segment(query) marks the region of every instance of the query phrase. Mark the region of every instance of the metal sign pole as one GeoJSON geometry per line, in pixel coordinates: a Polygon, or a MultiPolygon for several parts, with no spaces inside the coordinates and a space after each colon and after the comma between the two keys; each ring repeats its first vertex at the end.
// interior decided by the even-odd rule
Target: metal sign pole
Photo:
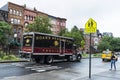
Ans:
{"type": "Polygon", "coordinates": [[[89,78],[91,78],[91,32],[90,34],[90,46],[88,47],[90,47],[89,60],[89,78]]]}
{"type": "Polygon", "coordinates": [[[91,78],[91,35],[92,33],[96,33],[97,29],[97,23],[91,18],[86,22],[85,27],[85,33],[89,34],[88,33],[90,34],[90,47],[89,45],[90,50],[88,51],[90,51],[89,56],[89,78],[91,78]]]}

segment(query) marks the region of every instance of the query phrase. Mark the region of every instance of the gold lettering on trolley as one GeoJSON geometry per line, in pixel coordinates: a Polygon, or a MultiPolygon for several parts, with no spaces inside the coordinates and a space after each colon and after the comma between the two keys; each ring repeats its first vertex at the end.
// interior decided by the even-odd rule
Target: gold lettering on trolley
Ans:
{"type": "Polygon", "coordinates": [[[32,38],[32,36],[24,36],[24,38],[32,38]]]}
{"type": "Polygon", "coordinates": [[[30,44],[25,44],[25,46],[30,46],[30,44]]]}

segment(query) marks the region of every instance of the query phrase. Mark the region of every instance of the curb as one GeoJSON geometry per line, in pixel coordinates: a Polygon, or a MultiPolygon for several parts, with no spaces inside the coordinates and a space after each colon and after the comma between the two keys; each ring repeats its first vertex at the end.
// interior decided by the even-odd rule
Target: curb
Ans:
{"type": "Polygon", "coordinates": [[[0,61],[0,63],[9,63],[20,62],[29,62],[29,60],[22,60],[14,61],[8,60],[6,61],[0,61]]]}

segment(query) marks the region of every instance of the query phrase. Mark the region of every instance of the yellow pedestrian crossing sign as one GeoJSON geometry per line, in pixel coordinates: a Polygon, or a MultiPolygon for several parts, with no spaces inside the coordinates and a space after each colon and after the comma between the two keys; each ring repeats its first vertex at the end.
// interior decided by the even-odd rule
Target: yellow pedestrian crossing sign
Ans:
{"type": "Polygon", "coordinates": [[[97,25],[97,23],[91,18],[86,22],[85,27],[85,33],[96,33],[97,25]]]}

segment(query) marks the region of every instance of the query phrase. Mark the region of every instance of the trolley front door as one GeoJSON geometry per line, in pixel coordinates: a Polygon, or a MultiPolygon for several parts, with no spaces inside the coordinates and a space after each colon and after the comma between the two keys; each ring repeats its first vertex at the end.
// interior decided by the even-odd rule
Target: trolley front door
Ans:
{"type": "Polygon", "coordinates": [[[60,53],[62,56],[65,52],[65,41],[61,40],[60,43],[60,53]]]}

